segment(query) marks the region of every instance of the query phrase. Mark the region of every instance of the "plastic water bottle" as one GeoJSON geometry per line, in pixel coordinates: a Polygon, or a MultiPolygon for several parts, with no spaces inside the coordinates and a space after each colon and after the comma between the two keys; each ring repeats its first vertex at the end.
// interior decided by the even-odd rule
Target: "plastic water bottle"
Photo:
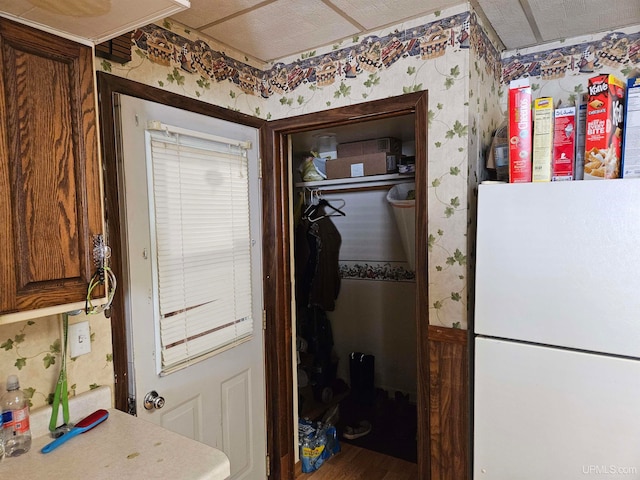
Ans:
{"type": "Polygon", "coordinates": [[[1,398],[0,403],[2,410],[3,429],[5,456],[10,457],[15,457],[27,452],[30,448],[31,444],[31,435],[29,417],[29,405],[28,401],[25,397],[24,392],[20,390],[19,381],[17,375],[9,375],[7,382],[7,391],[1,398]]]}
{"type": "Polygon", "coordinates": [[[0,460],[1,462],[4,457],[5,453],[4,446],[4,437],[3,420],[3,416],[1,410],[0,412],[0,460]]]}

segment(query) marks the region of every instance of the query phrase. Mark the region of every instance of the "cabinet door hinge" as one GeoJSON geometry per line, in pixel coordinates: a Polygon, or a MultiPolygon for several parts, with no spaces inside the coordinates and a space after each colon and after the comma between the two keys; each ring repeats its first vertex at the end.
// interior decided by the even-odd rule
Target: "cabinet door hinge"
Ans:
{"type": "Polygon", "coordinates": [[[270,458],[268,454],[266,456],[266,476],[269,477],[270,475],[270,458]]]}
{"type": "Polygon", "coordinates": [[[262,318],[263,322],[263,330],[266,330],[267,326],[267,315],[266,310],[263,310],[262,318]]]}
{"type": "Polygon", "coordinates": [[[262,163],[263,165],[262,157],[259,157],[258,160],[258,178],[261,179],[262,179],[263,175],[262,170],[262,163]]]}

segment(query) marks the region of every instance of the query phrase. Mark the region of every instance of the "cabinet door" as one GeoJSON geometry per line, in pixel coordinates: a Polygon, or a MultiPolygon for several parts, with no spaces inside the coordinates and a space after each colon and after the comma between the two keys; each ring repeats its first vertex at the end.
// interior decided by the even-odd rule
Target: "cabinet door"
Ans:
{"type": "Polygon", "coordinates": [[[0,292],[0,313],[28,310],[70,303],[84,300],[93,269],[93,239],[102,229],[92,51],[89,47],[0,18],[0,292]]]}

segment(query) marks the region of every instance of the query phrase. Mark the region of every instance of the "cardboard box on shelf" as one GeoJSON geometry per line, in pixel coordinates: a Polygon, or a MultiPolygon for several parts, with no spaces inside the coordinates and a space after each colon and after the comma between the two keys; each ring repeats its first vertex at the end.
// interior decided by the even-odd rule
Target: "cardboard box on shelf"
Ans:
{"type": "Polygon", "coordinates": [[[622,178],[636,178],[640,177],[640,78],[632,78],[627,81],[627,94],[625,106],[624,136],[622,162],[622,178]]]}
{"type": "Polygon", "coordinates": [[[554,138],[552,173],[552,181],[574,180],[574,166],[576,150],[576,107],[572,106],[570,107],[555,109],[554,138]]]}
{"type": "Polygon", "coordinates": [[[531,111],[532,91],[527,78],[510,81],[508,103],[509,117],[508,126],[509,148],[509,183],[532,182],[532,161],[531,154],[532,142],[531,138],[532,130],[532,116],[531,111]]]}
{"type": "Polygon", "coordinates": [[[553,148],[554,120],[553,98],[549,97],[541,97],[534,100],[533,115],[533,134],[532,157],[533,155],[532,178],[532,182],[547,182],[551,181],[552,152],[553,148]]]}
{"type": "Polygon", "coordinates": [[[584,170],[584,179],[611,179],[620,177],[620,166],[623,124],[625,83],[614,76],[609,74],[602,74],[589,79],[588,84],[587,117],[586,124],[584,170]]]}
{"type": "Polygon", "coordinates": [[[338,158],[343,157],[347,157],[377,153],[382,152],[397,154],[402,154],[402,143],[398,138],[389,137],[376,139],[338,144],[337,149],[337,154],[338,158]]]}
{"type": "Polygon", "coordinates": [[[343,157],[326,161],[326,171],[327,179],[349,178],[392,173],[396,173],[396,165],[397,155],[391,155],[385,152],[372,153],[372,154],[343,157]]]}

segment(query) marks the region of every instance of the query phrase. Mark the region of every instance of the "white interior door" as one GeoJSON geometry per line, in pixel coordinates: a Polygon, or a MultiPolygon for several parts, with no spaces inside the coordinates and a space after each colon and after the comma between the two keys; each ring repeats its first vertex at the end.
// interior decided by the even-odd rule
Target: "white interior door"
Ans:
{"type": "Polygon", "coordinates": [[[264,353],[262,322],[260,191],[258,175],[259,133],[255,128],[240,125],[123,95],[119,101],[120,108],[123,182],[120,186],[123,209],[121,213],[126,220],[125,237],[128,271],[126,301],[130,358],[130,388],[135,392],[137,416],[224,451],[230,459],[232,478],[263,480],[266,476],[265,388],[264,353]],[[173,126],[241,141],[250,141],[253,147],[249,152],[249,180],[251,251],[253,336],[250,340],[172,373],[160,375],[157,363],[157,329],[154,317],[154,299],[148,191],[145,154],[145,130],[149,121],[159,121],[173,126]],[[163,408],[144,409],[144,396],[153,390],[165,400],[163,408]]]}

